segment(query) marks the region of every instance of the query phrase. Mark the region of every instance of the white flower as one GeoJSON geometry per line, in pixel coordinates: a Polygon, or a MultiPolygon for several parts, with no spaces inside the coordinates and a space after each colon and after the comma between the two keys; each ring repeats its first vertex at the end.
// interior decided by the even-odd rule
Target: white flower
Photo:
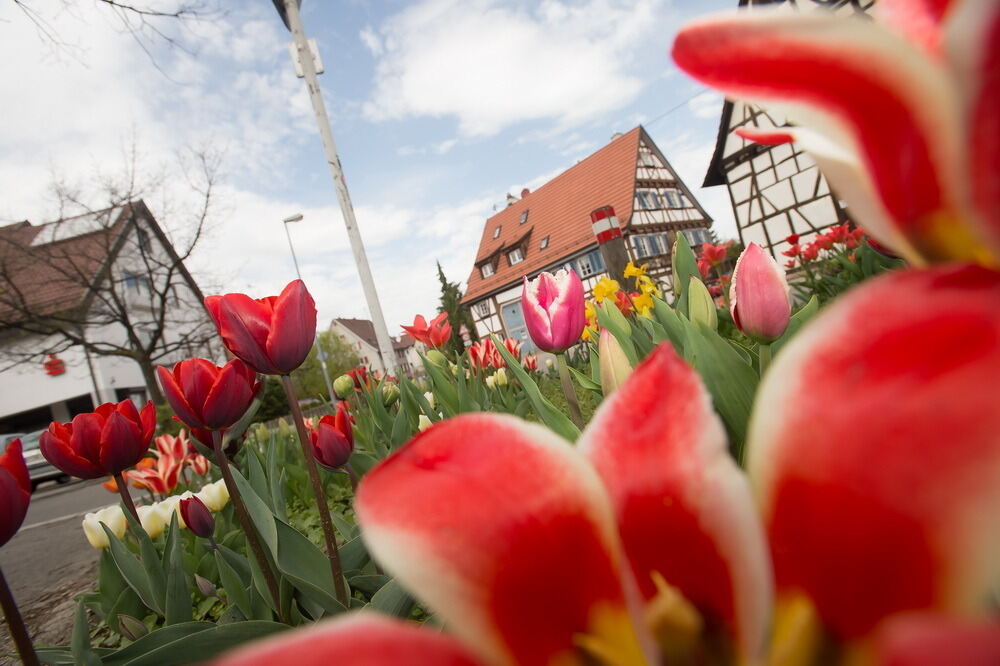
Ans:
{"type": "Polygon", "coordinates": [[[505,386],[508,384],[508,380],[505,368],[500,368],[495,371],[496,381],[497,385],[501,386],[505,386]]]}
{"type": "Polygon", "coordinates": [[[213,483],[205,485],[196,495],[205,505],[210,511],[215,512],[221,511],[225,507],[228,502],[230,497],[228,489],[225,485],[224,480],[221,479],[213,483]]]}
{"type": "Polygon", "coordinates": [[[496,383],[496,379],[494,375],[491,375],[485,378],[485,382],[488,388],[492,389],[495,388],[496,383]]]}
{"type": "Polygon", "coordinates": [[[179,506],[180,500],[190,497],[194,495],[191,491],[187,491],[180,495],[173,495],[166,498],[159,503],[165,512],[166,519],[168,524],[171,518],[171,513],[176,513],[178,520],[178,526],[181,528],[186,528],[186,524],[180,511],[179,506]]]}
{"type": "Polygon", "coordinates": [[[82,523],[83,529],[90,545],[95,548],[101,549],[110,547],[109,540],[101,525],[102,521],[118,539],[123,538],[127,525],[127,520],[120,506],[115,505],[107,507],[95,513],[87,513],[82,523]]]}
{"type": "Polygon", "coordinates": [[[431,426],[433,424],[428,417],[421,413],[418,417],[418,430],[422,431],[431,426]]]}
{"type": "Polygon", "coordinates": [[[169,508],[164,506],[160,503],[156,503],[150,506],[139,506],[137,509],[141,526],[146,531],[150,538],[155,538],[162,534],[169,523],[170,519],[169,508]]]}
{"type": "Polygon", "coordinates": [[[433,410],[435,407],[435,397],[433,392],[425,392],[424,396],[428,403],[433,410]]]}

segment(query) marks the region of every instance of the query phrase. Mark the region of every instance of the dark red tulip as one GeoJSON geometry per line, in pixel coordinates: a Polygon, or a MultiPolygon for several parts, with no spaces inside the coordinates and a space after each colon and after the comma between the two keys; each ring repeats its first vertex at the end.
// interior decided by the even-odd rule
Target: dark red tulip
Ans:
{"type": "Polygon", "coordinates": [[[194,496],[179,500],[179,507],[181,516],[186,526],[197,536],[204,538],[209,538],[213,535],[215,526],[215,520],[211,513],[199,497],[194,496]]]}
{"type": "Polygon", "coordinates": [[[21,440],[18,438],[9,443],[5,451],[0,457],[0,546],[6,544],[15,534],[23,522],[28,508],[32,488],[28,470],[23,458],[21,440]]]}
{"type": "Polygon", "coordinates": [[[314,301],[301,280],[295,280],[287,285],[280,295],[256,300],[239,293],[206,297],[205,305],[228,349],[258,372],[265,374],[284,375],[299,367],[307,356],[315,338],[317,314],[314,301]]]}
{"type": "Polygon", "coordinates": [[[336,414],[328,414],[323,416],[315,427],[310,427],[310,439],[315,459],[321,465],[328,469],[338,469],[347,463],[353,450],[353,436],[350,415],[342,403],[337,406],[336,414]]]}
{"type": "Polygon", "coordinates": [[[102,477],[117,474],[135,465],[147,454],[156,425],[156,412],[152,402],[148,402],[140,412],[131,400],[126,399],[119,403],[104,403],[91,413],[79,414],[69,423],[52,422],[48,430],[40,436],[40,449],[44,457],[57,468],[70,475],[85,479],[102,477]]]}
{"type": "Polygon", "coordinates": [[[179,419],[193,429],[217,430],[231,426],[242,418],[252,403],[261,386],[254,372],[243,362],[237,359],[219,367],[204,359],[197,358],[178,362],[171,372],[162,366],[157,368],[158,377],[165,396],[179,419]]]}

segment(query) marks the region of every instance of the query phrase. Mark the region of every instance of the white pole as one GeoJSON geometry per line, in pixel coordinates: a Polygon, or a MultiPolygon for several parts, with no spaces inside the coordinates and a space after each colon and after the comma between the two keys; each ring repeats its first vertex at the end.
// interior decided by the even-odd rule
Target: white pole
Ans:
{"type": "Polygon", "coordinates": [[[316,118],[325,153],[337,192],[343,218],[374,327],[383,366],[388,374],[395,373],[395,357],[392,344],[381,308],[347,188],[332,131],[316,76],[315,65],[304,31],[296,0],[283,0],[289,27],[292,33],[316,118]]]}

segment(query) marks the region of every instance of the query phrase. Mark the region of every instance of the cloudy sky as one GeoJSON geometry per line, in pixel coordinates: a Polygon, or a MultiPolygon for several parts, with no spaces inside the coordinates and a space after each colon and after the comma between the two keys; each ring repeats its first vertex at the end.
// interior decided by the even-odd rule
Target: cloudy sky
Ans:
{"type": "MultiPolygon", "coordinates": [[[[697,14],[735,6],[735,0],[420,0],[416,1],[304,0],[303,17],[307,34],[317,39],[326,73],[320,78],[348,182],[391,334],[416,313],[432,313],[440,295],[434,261],[440,261],[450,279],[465,283],[485,220],[510,192],[539,185],[608,142],[612,134],[642,123],[716,221],[719,236],[736,237],[725,189],[699,189],[717,129],[722,99],[683,76],[666,54],[677,26],[697,14]]],[[[0,3],[0,100],[0,183],[0,222],[54,220],[58,209],[50,187],[54,179],[83,183],[121,169],[127,147],[136,145],[141,170],[151,174],[192,148],[208,146],[222,155],[223,176],[209,234],[190,264],[200,282],[261,296],[277,292],[294,274],[281,219],[301,211],[306,219],[290,228],[305,278],[318,303],[322,322],[336,316],[368,317],[304,85],[293,73],[288,48],[289,37],[269,0],[233,0],[204,20],[155,24],[176,46],[151,34],[137,40],[96,0],[67,3],[33,0],[34,16],[0,3]]],[[[153,212],[168,225],[184,225],[163,198],[150,202],[153,212]]],[[[184,200],[183,178],[171,176],[168,196],[184,200]]],[[[170,6],[173,0],[148,0],[147,5],[170,6]]]]}

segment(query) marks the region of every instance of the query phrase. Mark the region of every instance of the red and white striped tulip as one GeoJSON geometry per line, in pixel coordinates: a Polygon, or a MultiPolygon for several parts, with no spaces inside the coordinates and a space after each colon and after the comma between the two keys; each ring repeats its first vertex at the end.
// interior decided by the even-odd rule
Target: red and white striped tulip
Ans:
{"type": "Polygon", "coordinates": [[[730,292],[730,310],[734,323],[746,335],[764,344],[771,343],[784,333],[790,321],[791,307],[788,284],[784,273],[771,256],[751,241],[740,256],[734,269],[730,292]]]}
{"type": "Polygon", "coordinates": [[[777,106],[797,127],[765,130],[757,139],[767,143],[795,140],[813,155],[838,195],[849,203],[852,215],[878,242],[916,264],[954,259],[996,267],[1000,264],[1000,194],[995,175],[1000,165],[1000,115],[996,110],[1000,86],[1000,3],[983,0],[957,0],[950,2],[879,2],[874,13],[882,20],[858,21],[830,12],[771,12],[762,10],[718,15],[689,24],[678,33],[671,52],[676,63],[691,76],[729,96],[777,106]]]}
{"type": "Polygon", "coordinates": [[[1000,274],[978,267],[949,265],[930,270],[898,272],[868,282],[832,303],[790,342],[772,364],[758,392],[748,434],[748,463],[769,537],[779,591],[799,591],[811,598],[825,624],[841,639],[867,635],[883,618],[902,611],[927,610],[954,613],[982,613],[1000,573],[1000,418],[995,387],[1000,368],[1000,274]]]}
{"type": "Polygon", "coordinates": [[[521,302],[526,328],[533,342],[540,350],[556,353],[564,351],[578,342],[586,324],[584,291],[580,277],[572,270],[561,269],[554,274],[543,272],[530,282],[524,275],[521,302]]]}

